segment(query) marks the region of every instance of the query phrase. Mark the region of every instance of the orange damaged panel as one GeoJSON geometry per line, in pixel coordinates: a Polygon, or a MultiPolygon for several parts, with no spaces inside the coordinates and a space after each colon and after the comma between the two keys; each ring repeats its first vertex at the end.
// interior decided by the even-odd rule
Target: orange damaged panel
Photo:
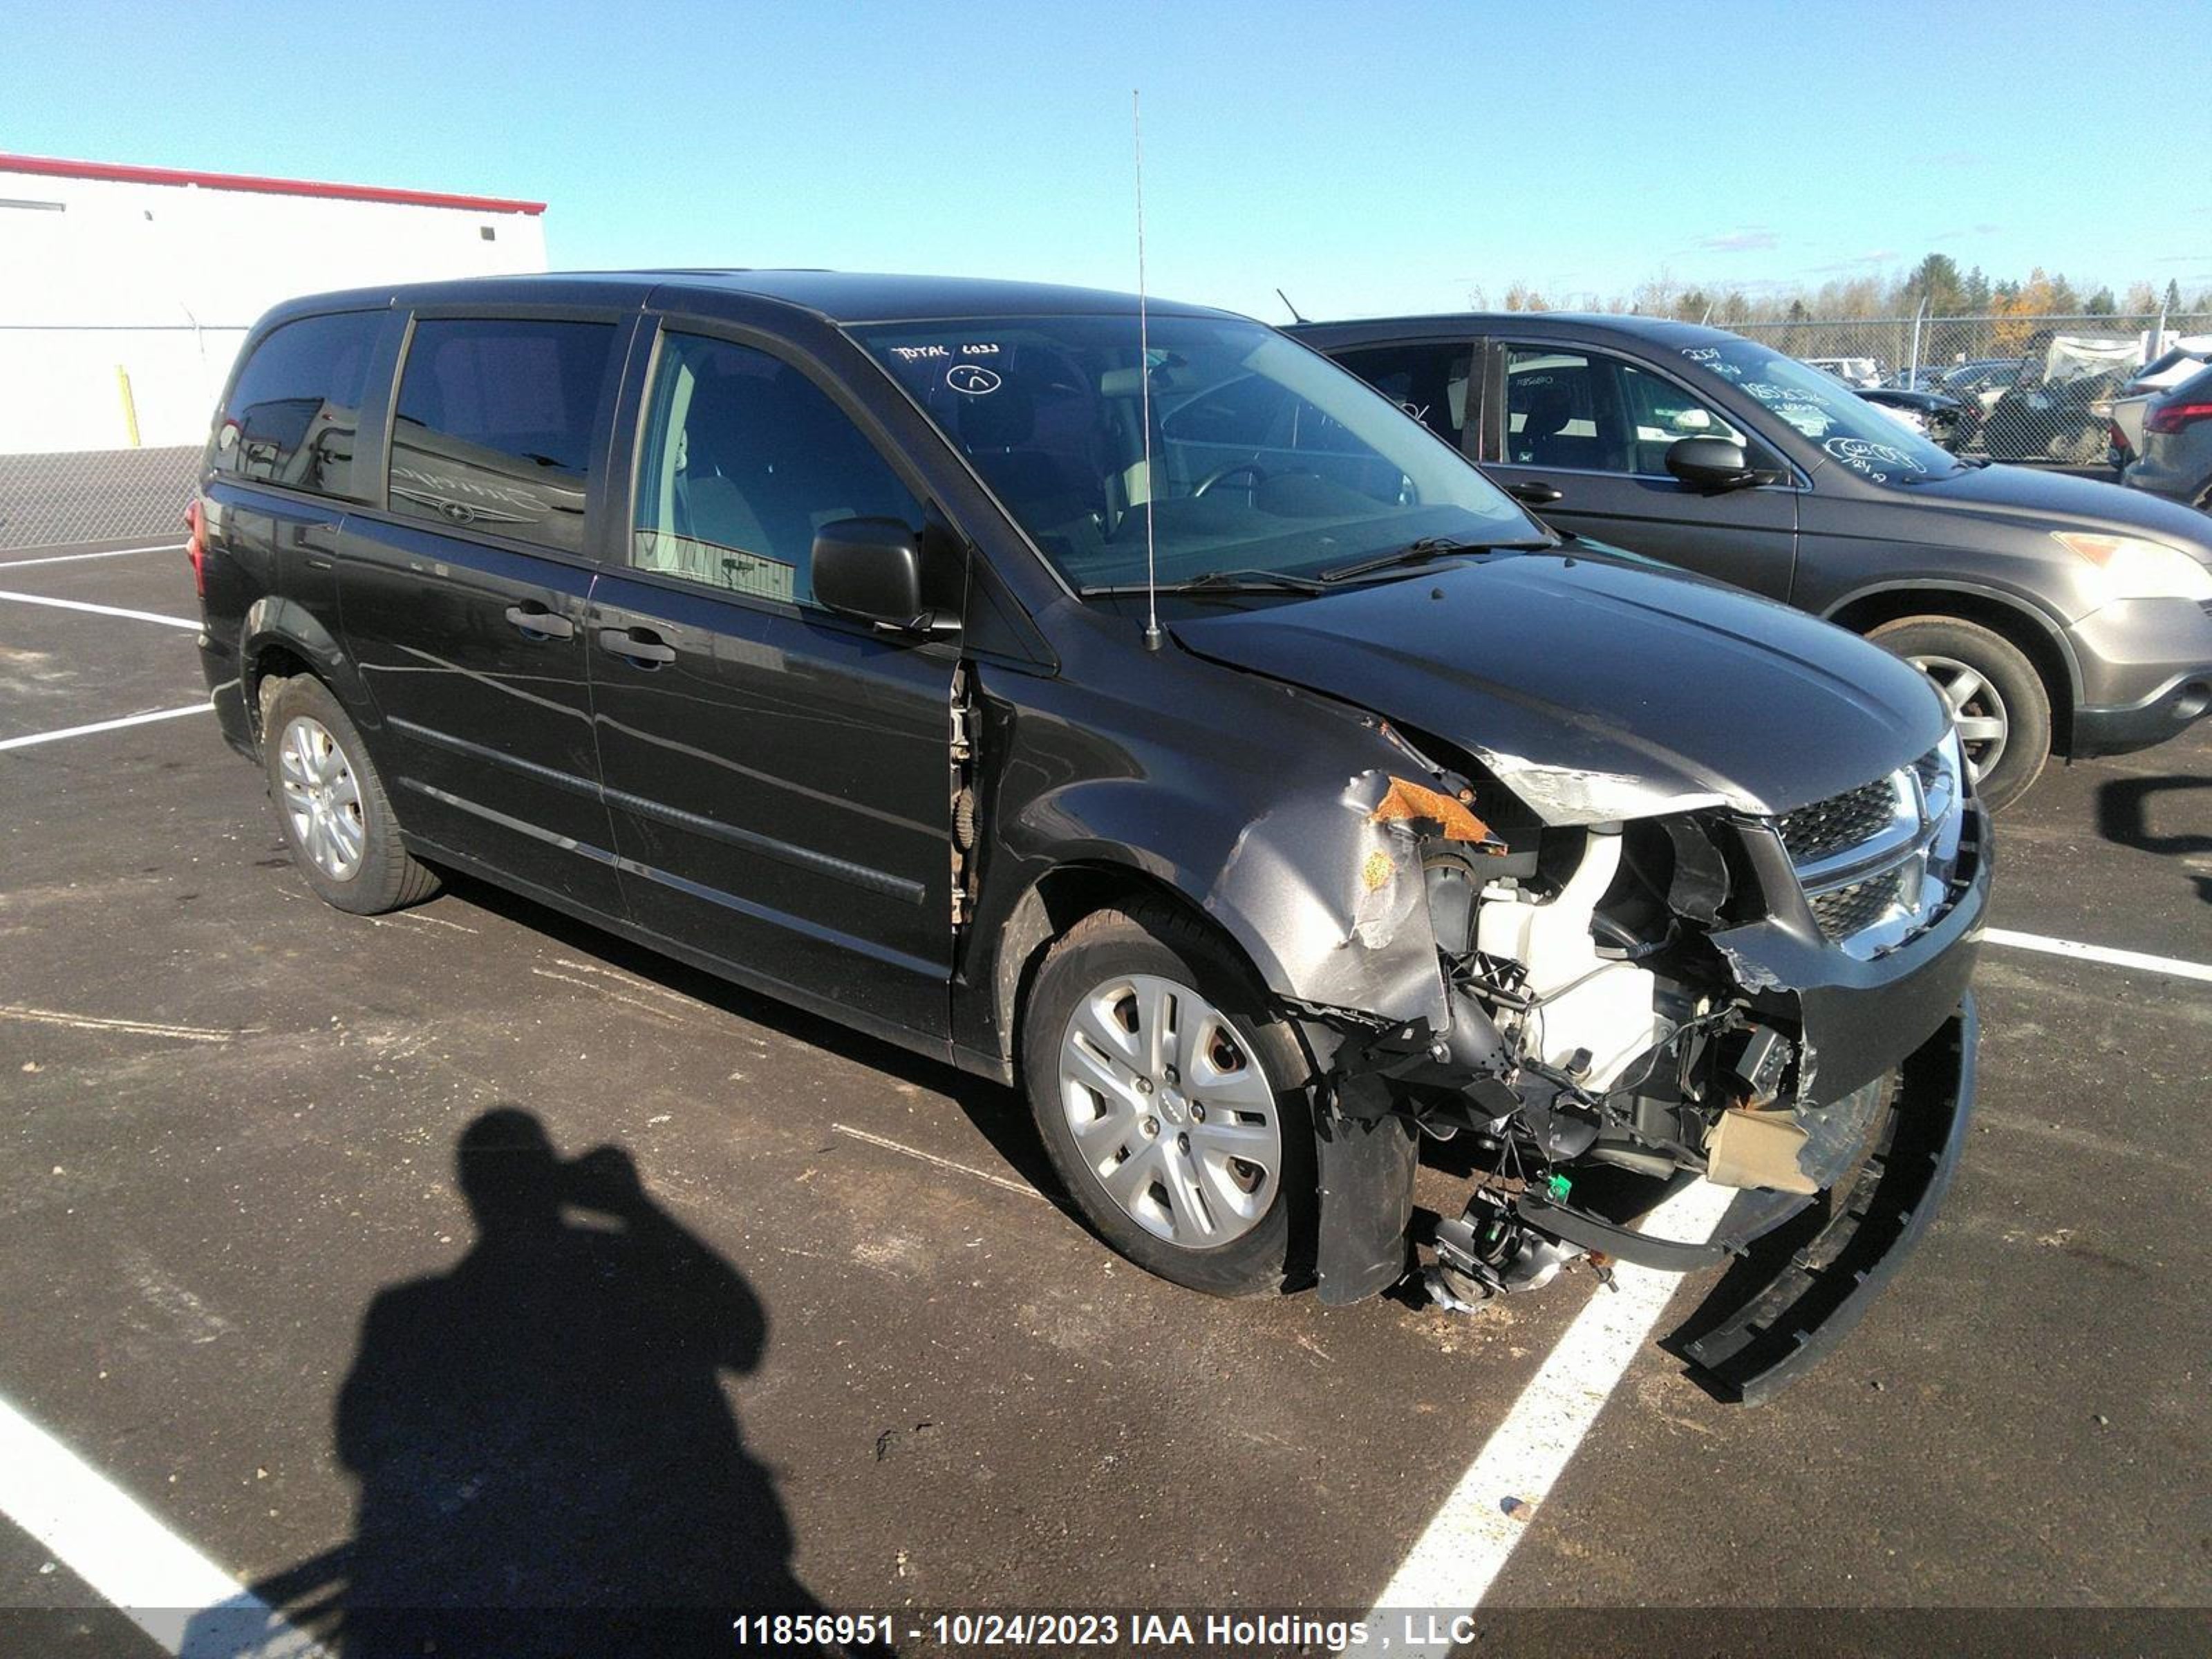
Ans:
{"type": "Polygon", "coordinates": [[[1409,781],[1394,777],[1386,793],[1370,815],[1370,822],[1378,823],[1423,820],[1439,824],[1445,839],[1479,844],[1491,841],[1489,828],[1459,799],[1409,781]]]}

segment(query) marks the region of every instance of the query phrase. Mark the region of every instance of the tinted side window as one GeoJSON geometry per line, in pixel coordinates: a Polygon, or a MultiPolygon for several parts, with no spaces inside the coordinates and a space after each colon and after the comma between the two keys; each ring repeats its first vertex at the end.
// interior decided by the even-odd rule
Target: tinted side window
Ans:
{"type": "Polygon", "coordinates": [[[1508,354],[1505,393],[1506,412],[1505,461],[1513,464],[1589,471],[1625,471],[1628,461],[1613,386],[1603,362],[1581,353],[1539,346],[1514,346],[1508,354]]]}
{"type": "Polygon", "coordinates": [[[1658,477],[1667,477],[1666,453],[1674,442],[1684,437],[1717,437],[1744,444],[1751,465],[1765,467],[1779,465],[1762,447],[1708,404],[1673,381],[1629,362],[1615,360],[1632,436],[1632,472],[1658,477]]]}
{"type": "Polygon", "coordinates": [[[801,372],[766,352],[722,341],[671,332],[663,341],[647,408],[630,556],[632,565],[755,597],[791,603],[810,602],[809,563],[813,537],[824,525],[856,517],[888,517],[920,529],[924,511],[875,447],[826,394],[801,372]]]}
{"type": "Polygon", "coordinates": [[[359,411],[370,356],[386,313],[362,312],[311,317],[284,324],[263,338],[242,367],[215,426],[210,464],[221,472],[326,495],[345,495],[352,491],[352,465],[359,411]]]}
{"type": "Polygon", "coordinates": [[[1459,446],[1466,423],[1473,349],[1467,343],[1431,343],[1364,348],[1337,353],[1338,361],[1455,446],[1459,446]]]}
{"type": "Polygon", "coordinates": [[[610,372],[615,331],[611,324],[532,320],[423,319],[416,325],[400,385],[392,446],[390,506],[392,512],[514,537],[570,553],[582,550],[593,430],[610,372]]]}

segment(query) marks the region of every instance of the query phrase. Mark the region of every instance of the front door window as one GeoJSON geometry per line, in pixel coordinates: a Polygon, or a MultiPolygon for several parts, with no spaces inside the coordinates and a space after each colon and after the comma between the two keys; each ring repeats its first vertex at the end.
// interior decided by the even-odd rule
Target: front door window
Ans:
{"type": "Polygon", "coordinates": [[[646,422],[647,439],[629,552],[631,566],[760,599],[811,605],[809,565],[813,537],[826,525],[856,517],[884,517],[919,528],[923,510],[886,461],[833,400],[799,370],[766,352],[726,341],[671,332],[663,345],[646,422]]]}

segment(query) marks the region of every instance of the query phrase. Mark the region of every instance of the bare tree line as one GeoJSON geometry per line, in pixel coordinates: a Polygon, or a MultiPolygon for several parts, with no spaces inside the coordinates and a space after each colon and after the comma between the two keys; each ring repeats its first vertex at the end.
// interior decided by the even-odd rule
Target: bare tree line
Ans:
{"type": "MultiPolygon", "coordinates": [[[[2212,312],[2212,287],[2185,295],[2176,279],[2160,286],[2141,279],[2117,292],[2108,284],[2088,289],[2036,265],[2024,279],[1989,277],[1978,264],[1962,273],[1951,256],[1932,252],[1902,276],[1870,275],[1837,278],[1818,284],[1683,283],[1664,271],[1626,292],[1601,298],[1588,292],[1547,295],[1522,280],[1510,283],[1499,302],[1508,311],[1575,309],[1668,316],[1720,325],[1910,316],[1926,304],[1927,315],[1937,317],[2150,316],[2212,312]]],[[[1470,291],[1469,302],[1476,309],[1490,308],[1486,295],[1479,286],[1470,291]]]]}

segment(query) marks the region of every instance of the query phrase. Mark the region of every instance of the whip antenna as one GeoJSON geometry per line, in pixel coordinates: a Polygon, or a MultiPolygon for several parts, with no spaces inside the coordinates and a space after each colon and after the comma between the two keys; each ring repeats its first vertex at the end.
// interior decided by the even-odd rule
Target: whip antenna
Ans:
{"type": "Polygon", "coordinates": [[[1143,636],[1146,650],[1158,651],[1164,638],[1158,620],[1153,510],[1154,486],[1149,389],[1150,375],[1142,179],[1141,112],[1139,91],[1133,88],[1133,133],[1135,157],[1138,290],[1140,346],[1139,365],[1140,410],[1143,439],[1147,617],[1143,636]]]}

